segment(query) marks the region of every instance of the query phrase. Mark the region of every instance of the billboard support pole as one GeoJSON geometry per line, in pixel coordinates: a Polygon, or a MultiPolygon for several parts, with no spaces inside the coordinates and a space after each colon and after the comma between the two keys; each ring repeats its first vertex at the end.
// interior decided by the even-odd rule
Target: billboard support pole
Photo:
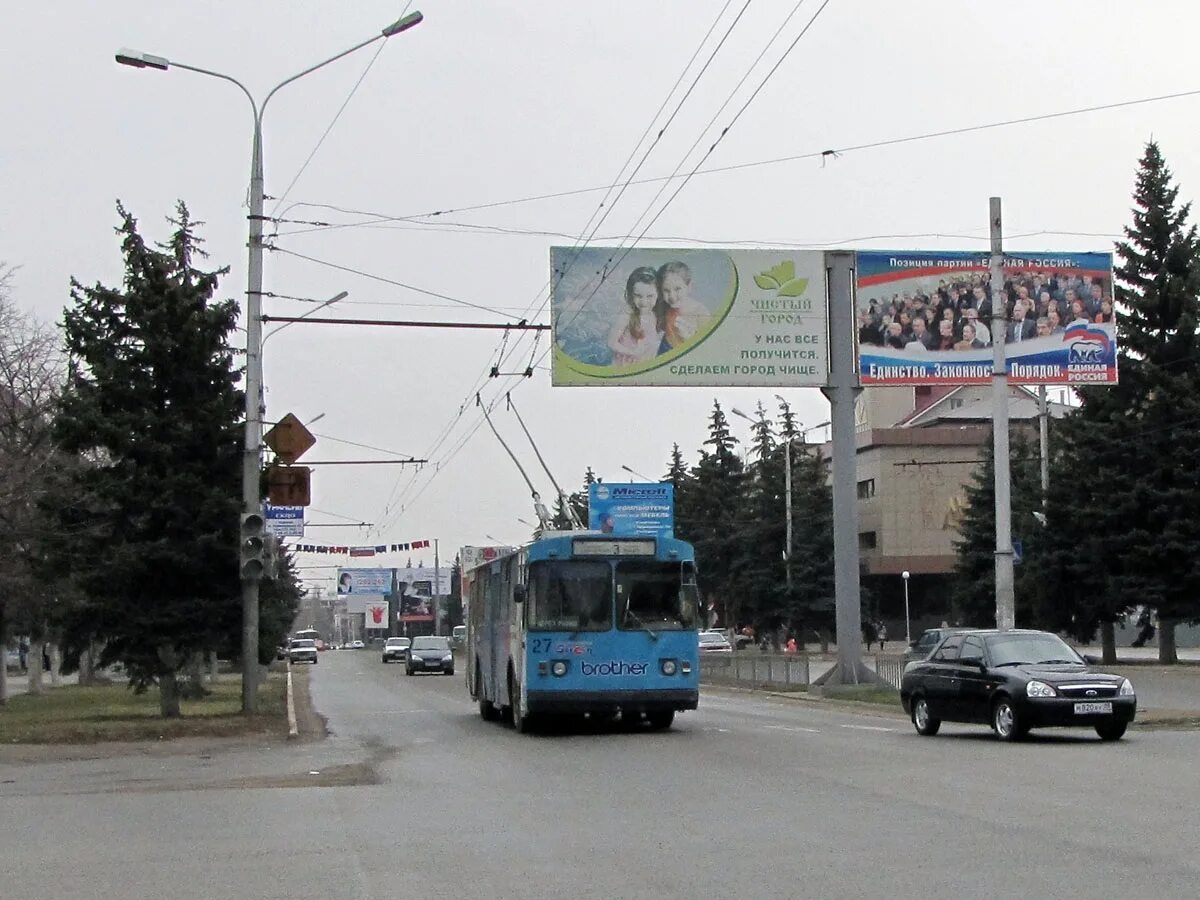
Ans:
{"type": "Polygon", "coordinates": [[[995,516],[995,588],[996,626],[1001,629],[1015,628],[1014,563],[1012,541],[1009,431],[1009,393],[1005,350],[1006,332],[1006,307],[1003,266],[1001,198],[991,197],[989,211],[991,246],[990,274],[991,278],[993,362],[992,389],[995,516]]]}
{"type": "Polygon", "coordinates": [[[1049,458],[1048,413],[1047,390],[1046,385],[1042,384],[1038,388],[1039,412],[1040,473],[1041,479],[1042,505],[1044,511],[1048,501],[1049,481],[1049,458]]]}
{"type": "Polygon", "coordinates": [[[875,682],[877,677],[861,661],[861,627],[857,497],[856,492],[856,441],[855,402],[862,389],[856,371],[854,295],[855,255],[848,251],[834,251],[826,254],[830,362],[828,384],[822,391],[830,402],[833,452],[832,463],[832,484],[837,645],[837,663],[829,672],[813,683],[819,685],[845,685],[875,682]]]}

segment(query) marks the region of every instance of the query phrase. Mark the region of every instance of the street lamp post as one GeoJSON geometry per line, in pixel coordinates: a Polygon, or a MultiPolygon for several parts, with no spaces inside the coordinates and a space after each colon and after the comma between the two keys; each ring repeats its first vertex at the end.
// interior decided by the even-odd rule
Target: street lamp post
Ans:
{"type": "Polygon", "coordinates": [[[902,577],[904,585],[905,605],[906,645],[911,646],[910,611],[909,610],[909,585],[910,573],[907,569],[902,572],[902,577]]]}
{"type": "MultiPolygon", "coordinates": [[[[263,515],[260,489],[263,394],[261,353],[262,343],[262,267],[263,257],[264,185],[262,154],[262,121],[266,106],[275,93],[288,84],[370,44],[408,30],[421,22],[424,16],[418,11],[400,18],[369,39],[310,67],[276,85],[259,105],[246,87],[236,79],[228,75],[135,51],[121,50],[115,56],[117,63],[137,68],[150,68],[164,71],[173,67],[225,80],[237,86],[250,102],[254,120],[249,198],[250,202],[246,307],[247,332],[244,449],[242,473],[243,518],[263,515]]],[[[240,565],[242,588],[242,708],[245,713],[257,712],[257,681],[259,617],[259,585],[263,567],[249,564],[240,565]]]]}
{"type": "Polygon", "coordinates": [[[648,482],[652,482],[656,480],[637,472],[637,471],[626,465],[621,465],[621,469],[648,482]]]}

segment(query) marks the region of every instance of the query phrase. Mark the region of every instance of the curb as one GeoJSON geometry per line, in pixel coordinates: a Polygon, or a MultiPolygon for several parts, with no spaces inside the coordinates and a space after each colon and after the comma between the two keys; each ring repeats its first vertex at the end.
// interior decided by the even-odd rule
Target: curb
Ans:
{"type": "Polygon", "coordinates": [[[299,736],[294,697],[292,675],[292,667],[289,660],[287,667],[286,686],[286,700],[288,724],[288,739],[294,739],[299,736]]]}

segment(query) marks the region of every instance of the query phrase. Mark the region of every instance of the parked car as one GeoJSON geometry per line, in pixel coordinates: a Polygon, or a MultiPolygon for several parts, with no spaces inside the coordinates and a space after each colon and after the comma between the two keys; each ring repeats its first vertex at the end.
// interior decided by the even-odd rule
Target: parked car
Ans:
{"type": "Polygon", "coordinates": [[[6,669],[11,672],[24,672],[25,668],[22,664],[20,651],[16,648],[6,648],[5,653],[5,661],[6,669]]]}
{"type": "Polygon", "coordinates": [[[442,636],[421,636],[413,639],[408,654],[406,665],[406,674],[410,676],[419,671],[427,672],[439,671],[447,675],[454,675],[454,660],[449,640],[442,636]]]}
{"type": "Polygon", "coordinates": [[[406,661],[411,641],[408,637],[390,637],[386,641],[382,649],[382,662],[385,664],[395,661],[406,661]]]}
{"type": "Polygon", "coordinates": [[[452,630],[451,642],[454,647],[461,647],[465,646],[467,637],[467,627],[464,625],[457,625],[452,630]]]}
{"type": "Polygon", "coordinates": [[[965,630],[960,627],[947,627],[927,628],[917,639],[910,644],[903,657],[903,662],[907,663],[916,660],[926,659],[948,634],[965,630]]]}
{"type": "Polygon", "coordinates": [[[722,653],[733,653],[732,647],[729,641],[722,633],[715,631],[703,631],[699,633],[699,650],[701,654],[722,653]]]}
{"type": "Polygon", "coordinates": [[[288,658],[291,663],[308,662],[314,664],[318,664],[318,650],[316,645],[316,641],[309,639],[295,639],[291,641],[288,652],[288,658]]]}
{"type": "Polygon", "coordinates": [[[1091,727],[1104,741],[1120,740],[1136,713],[1136,696],[1130,680],[1122,676],[1094,671],[1066,642],[1053,633],[1030,630],[968,630],[947,635],[928,658],[908,665],[901,679],[901,700],[919,735],[936,735],[943,721],[990,724],[1000,741],[1021,740],[1034,727],[1091,727]]]}

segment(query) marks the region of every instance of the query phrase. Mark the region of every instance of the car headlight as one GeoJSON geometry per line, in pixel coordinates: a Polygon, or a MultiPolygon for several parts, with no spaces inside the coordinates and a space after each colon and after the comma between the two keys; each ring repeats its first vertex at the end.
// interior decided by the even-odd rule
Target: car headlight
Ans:
{"type": "Polygon", "coordinates": [[[1031,698],[1048,698],[1057,696],[1056,690],[1051,686],[1041,681],[1033,680],[1028,683],[1026,688],[1027,696],[1031,698]]]}
{"type": "Polygon", "coordinates": [[[1136,695],[1132,684],[1130,680],[1127,678],[1122,681],[1119,691],[1119,696],[1128,697],[1132,697],[1136,695]]]}
{"type": "Polygon", "coordinates": [[[568,663],[563,660],[554,660],[551,665],[551,671],[554,676],[559,677],[565,676],[568,670],[568,663]]]}
{"type": "Polygon", "coordinates": [[[447,663],[452,662],[453,658],[452,654],[447,654],[442,658],[442,662],[447,663]]]}
{"type": "Polygon", "coordinates": [[[675,674],[677,670],[677,662],[673,659],[662,659],[660,662],[660,668],[663,675],[667,676],[671,676],[675,674]]]}

